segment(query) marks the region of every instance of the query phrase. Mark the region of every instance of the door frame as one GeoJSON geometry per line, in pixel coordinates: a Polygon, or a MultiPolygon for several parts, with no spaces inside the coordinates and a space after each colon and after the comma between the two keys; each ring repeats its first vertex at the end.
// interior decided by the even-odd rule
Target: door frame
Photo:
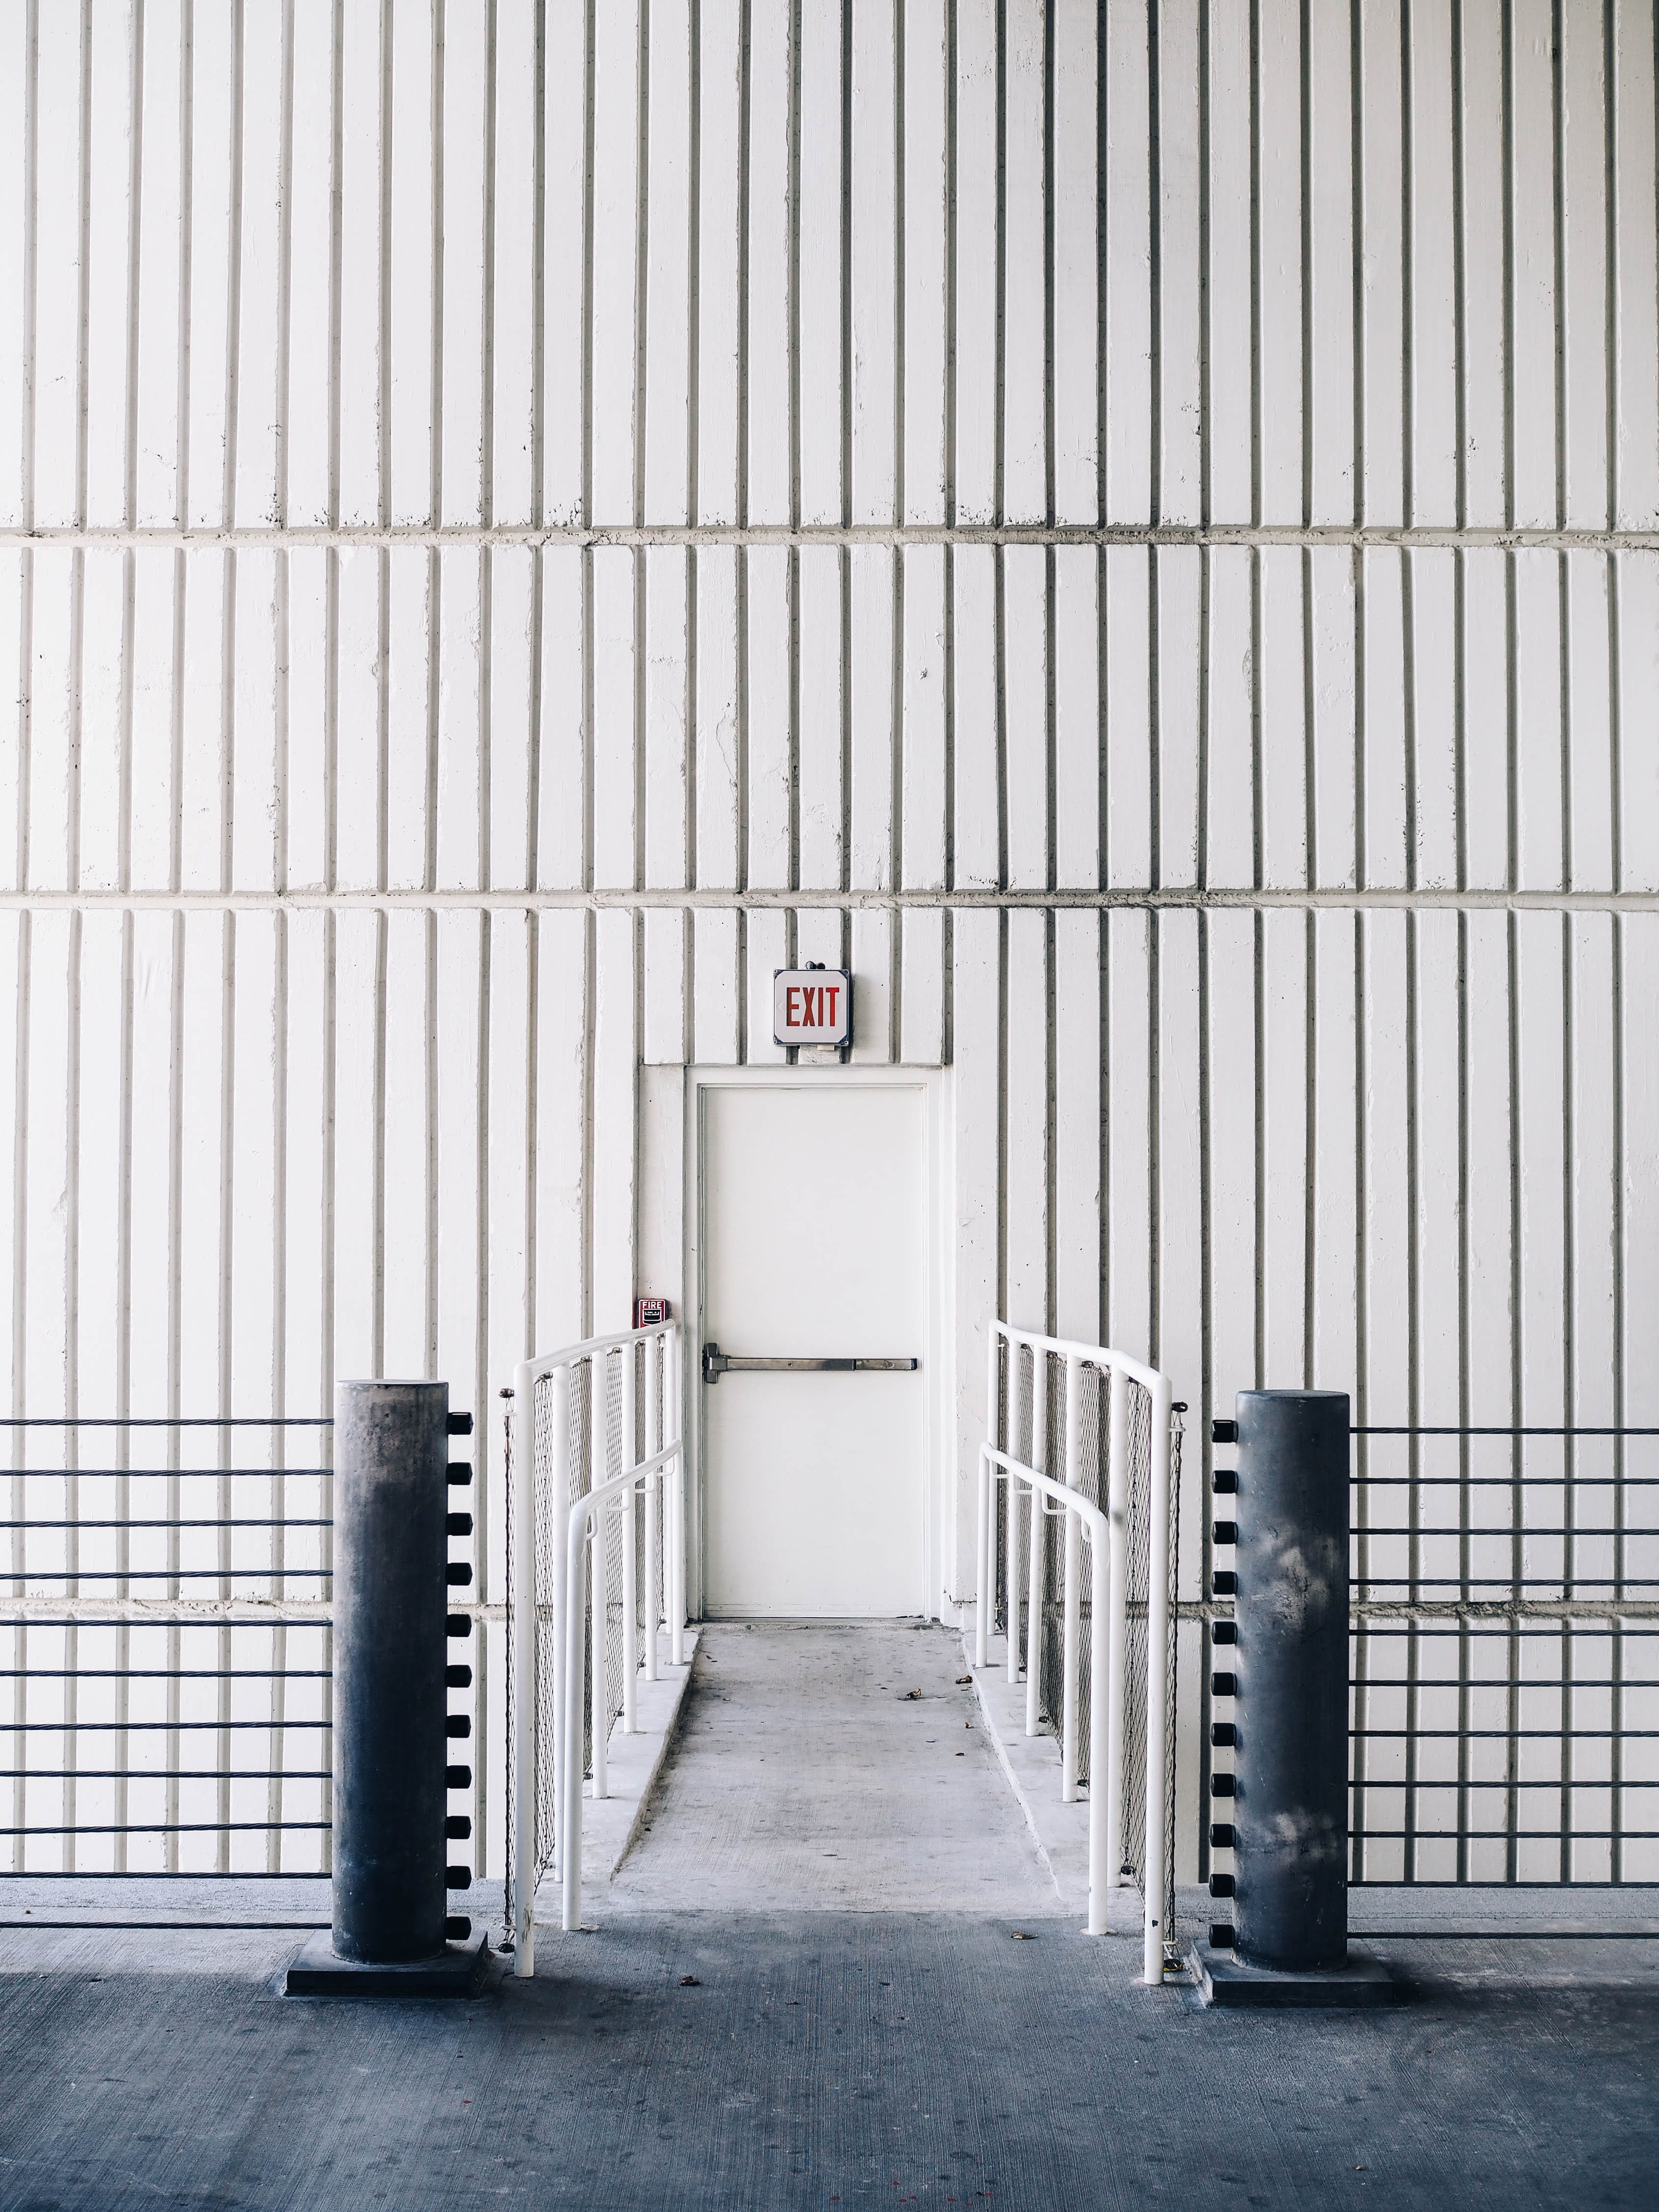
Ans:
{"type": "Polygon", "coordinates": [[[954,1155],[950,1120],[951,1092],[947,1069],[854,1064],[821,1066],[688,1066],[684,1096],[684,1189],[683,1433],[687,1459],[686,1596],[690,1618],[703,1619],[706,1581],[705,1459],[701,1349],[703,1340],[705,1227],[702,1168],[705,1097],[712,1091],[763,1088],[792,1091],[831,1088],[904,1090],[919,1093],[922,1100],[926,1323],[923,1358],[923,1619],[945,1618],[944,1537],[951,1525],[948,1441],[954,1395],[952,1366],[955,1336],[948,1308],[952,1274],[947,1247],[954,1155]]]}

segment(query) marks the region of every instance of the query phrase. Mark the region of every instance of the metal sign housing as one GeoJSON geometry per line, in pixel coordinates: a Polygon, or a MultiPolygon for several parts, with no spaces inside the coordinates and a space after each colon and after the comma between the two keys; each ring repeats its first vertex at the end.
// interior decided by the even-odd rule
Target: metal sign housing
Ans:
{"type": "Polygon", "coordinates": [[[852,977],[847,971],[815,967],[775,971],[774,994],[775,1042],[787,1047],[844,1047],[850,1042],[852,1032],[852,977]]]}

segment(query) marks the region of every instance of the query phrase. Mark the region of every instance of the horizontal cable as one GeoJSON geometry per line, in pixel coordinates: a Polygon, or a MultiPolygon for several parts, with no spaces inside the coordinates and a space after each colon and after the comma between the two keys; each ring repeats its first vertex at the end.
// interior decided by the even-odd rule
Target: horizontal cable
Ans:
{"type": "MultiPolygon", "coordinates": [[[[1508,1892],[1528,1890],[1549,1891],[1559,1894],[1564,1891],[1610,1892],[1650,1889],[1650,1883],[1614,1881],[1612,1878],[1593,1880],[1577,1879],[1569,1881],[1522,1879],[1506,1881],[1498,1878],[1488,1882],[1474,1882],[1456,1878],[1380,1877],[1367,1872],[1362,1884],[1366,1888],[1468,1889],[1471,1887],[1494,1887],[1508,1892]]],[[[1506,1840],[1503,1833],[1484,1832],[1478,1840],[1500,1843],[1506,1840]]],[[[1355,1928],[1350,1932],[1360,1938],[1375,1932],[1355,1928]]],[[[1526,1940],[1530,1931],[1514,1931],[1516,1940],[1526,1940]]],[[[1615,1929],[1606,1931],[1614,1937],[1626,1931],[1615,1929]]]]}
{"type": "MultiPolygon", "coordinates": [[[[1419,1632],[1445,1635],[1544,1635],[1577,1623],[1586,1633],[1618,1633],[1632,1637],[1659,1634],[1659,1601],[1637,1597],[1590,1598],[1577,1595],[1571,1599],[1447,1600],[1357,1599],[1350,1601],[1350,1636],[1394,1636],[1419,1632]],[[1498,1625],[1476,1628],[1477,1621],[1498,1625]]],[[[1170,1608],[1180,1621],[1208,1623],[1236,1619],[1232,1599],[1180,1600],[1170,1608]]],[[[1131,1600],[1127,1609],[1131,1620],[1145,1620],[1146,1601],[1131,1600]]]]}
{"type": "Polygon", "coordinates": [[[202,1869],[0,1869],[0,1888],[8,1881],[49,1882],[94,1881],[177,1882],[180,1881],[295,1882],[324,1883],[331,1879],[325,1870],[314,1869],[274,1874],[265,1870],[202,1869]]]}
{"type": "Polygon", "coordinates": [[[1659,1487],[1659,1477],[1624,1474],[1549,1474],[1516,1476],[1512,1473],[1489,1474],[1425,1472],[1415,1475],[1352,1475],[1350,1487],[1369,1489],[1391,1486],[1442,1489],[1487,1487],[1512,1492],[1516,1488],[1534,1492],[1554,1489],[1572,1491],[1607,1490],[1620,1493],[1638,1487],[1659,1487]]]}
{"type": "Polygon", "coordinates": [[[307,1679],[332,1680],[331,1668],[177,1669],[134,1668],[0,1668],[0,1679],[128,1680],[268,1680],[307,1679]]]}
{"type": "Polygon", "coordinates": [[[100,1467],[0,1468],[0,1477],[50,1480],[83,1479],[118,1479],[158,1480],[239,1477],[272,1480],[331,1479],[336,1472],[332,1468],[266,1467],[263,1468],[100,1467]]]}
{"type": "Polygon", "coordinates": [[[1555,1637],[1575,1624],[1583,1624],[1584,1633],[1620,1633],[1635,1637],[1659,1635],[1659,1606],[1651,1599],[1582,1596],[1563,1599],[1517,1598],[1512,1601],[1472,1600],[1466,1601],[1426,1601],[1414,1610],[1400,1600],[1372,1599],[1354,1601],[1352,1610],[1362,1617],[1351,1621],[1351,1635],[1398,1635],[1412,1632],[1483,1638],[1555,1637]]]}
{"type": "MultiPolygon", "coordinates": [[[[1578,1740],[1620,1740],[1659,1736],[1659,1730],[1621,1727],[1611,1729],[1575,1727],[1493,1729],[1466,1728],[1411,1728],[1349,1727],[1350,1740],[1417,1740],[1420,1739],[1565,1741],[1578,1740]]],[[[1543,1785],[1452,1779],[1429,1784],[1419,1776],[1413,1784],[1383,1783],[1367,1776],[1364,1786],[1504,1788],[1559,1785],[1553,1782],[1543,1785]]],[[[1658,1778],[1655,1785],[1626,1781],[1616,1786],[1627,1789],[1659,1785],[1658,1778]]],[[[1419,1692],[1443,1686],[1420,1683],[1414,1686],[1419,1692]]],[[[1613,1784],[1574,1784],[1570,1786],[1611,1787],[1613,1784]]]]}
{"type": "MultiPolygon", "coordinates": [[[[1518,1522],[1501,1527],[1469,1527],[1432,1524],[1379,1526],[1369,1523],[1352,1530],[1352,1538],[1416,1538],[1421,1540],[1469,1539],[1558,1538],[1584,1540],[1597,1538],[1633,1540],[1659,1536],[1659,1528],[1646,1528],[1541,1525],[1518,1522]]],[[[219,1524],[183,1522],[181,1526],[209,1526],[219,1524]]],[[[262,1525],[257,1523],[224,1525],[262,1525]]]]}
{"type": "Polygon", "coordinates": [[[104,1530],[125,1531],[153,1530],[254,1530],[332,1528],[332,1518],[222,1518],[203,1519],[177,1516],[167,1518],[108,1520],[103,1519],[0,1520],[0,1531],[21,1533],[104,1530]]]}
{"type": "Polygon", "coordinates": [[[234,1921],[226,1920],[126,1920],[82,1917],[72,1920],[49,1920],[32,1917],[21,1920],[0,1920],[0,1929],[13,1932],[40,1929],[55,1932],[108,1930],[130,1932],[152,1929],[163,1932],[207,1931],[252,1931],[266,1929],[281,1932],[314,1932],[331,1926],[331,1922],[301,1922],[264,1919],[234,1921]]]}
{"type": "Polygon", "coordinates": [[[303,1719],[286,1716],[279,1719],[130,1720],[70,1720],[26,1722],[0,1720],[0,1735],[24,1731],[59,1734],[70,1732],[121,1734],[147,1731],[196,1732],[236,1729],[270,1730],[316,1729],[331,1731],[332,1721],[325,1718],[303,1719]]]}
{"type": "Polygon", "coordinates": [[[198,1570],[168,1567],[148,1570],[113,1565],[72,1570],[40,1567],[0,1569],[0,1580],[25,1581],[235,1579],[332,1578],[332,1568],[289,1564],[280,1566],[203,1568],[198,1570]]]}
{"type": "Polygon", "coordinates": [[[1497,1676],[1446,1675],[1408,1681],[1407,1677],[1350,1676],[1349,1688],[1437,1691],[1458,1689],[1502,1695],[1529,1693],[1543,1690],[1625,1689],[1659,1689],[1659,1678],[1623,1677],[1529,1677],[1510,1680],[1497,1676]]]}
{"type": "Polygon", "coordinates": [[[1659,1427],[1563,1427],[1525,1426],[1522,1427],[1398,1426],[1351,1426],[1350,1434],[1364,1436],[1515,1437],[1659,1437],[1659,1427]]]}
{"type": "Polygon", "coordinates": [[[0,1771],[0,1778],[18,1780],[94,1780],[156,1781],[164,1780],[204,1781],[222,1779],[297,1780],[331,1781],[332,1770],[156,1770],[34,1769],[27,1767],[0,1771]]]}
{"type": "MultiPolygon", "coordinates": [[[[43,1427],[70,1428],[140,1428],[333,1426],[333,1418],[327,1417],[270,1416],[170,1417],[88,1417],[72,1416],[0,1417],[0,1427],[23,1428],[43,1427]]],[[[101,1472],[123,1472],[127,1470],[96,1470],[101,1472]]]]}
{"type": "MultiPolygon", "coordinates": [[[[1634,1929],[1620,1927],[1608,1929],[1372,1929],[1351,1927],[1350,1934],[1363,1941],[1494,1941],[1498,1942],[1659,1940],[1659,1929],[1634,1929]]],[[[1382,1883],[1367,1875],[1367,1887],[1464,1887],[1459,1883],[1432,1884],[1407,1878],[1397,1884],[1382,1883]]],[[[1611,1884],[1571,1883],[1548,1887],[1584,1888],[1626,1886],[1611,1884]]]]}
{"type": "Polygon", "coordinates": [[[330,1830],[334,1824],[330,1820],[282,1820],[174,1823],[141,1823],[0,1827],[0,1836],[21,1837],[57,1835],[131,1834],[250,1832],[264,1832],[290,1830],[330,1830]]]}
{"type": "MultiPolygon", "coordinates": [[[[1350,1578],[1350,1588],[1373,1590],[1391,1586],[1466,1589],[1522,1589],[1529,1585],[1559,1583],[1564,1577],[1543,1572],[1519,1577],[1437,1576],[1418,1575],[1407,1571],[1393,1574],[1379,1572],[1350,1578]]],[[[1606,1583],[1612,1586],[1607,1594],[1613,1596],[1620,1588],[1636,1589],[1659,1588],[1659,1577],[1585,1575],[1578,1578],[1595,1585],[1606,1583]]],[[[49,1571],[38,1570],[40,1578],[53,1578],[49,1571]]],[[[288,1570],[300,1575],[316,1571],[288,1570]]],[[[1596,1531],[1595,1535],[1609,1534],[1613,1532],[1596,1531]]]]}
{"type": "MultiPolygon", "coordinates": [[[[1505,1844],[1512,1840],[1573,1844],[1602,1840],[1626,1842],[1659,1840],[1659,1831],[1570,1829],[1531,1830],[1477,1830],[1376,1829],[1368,1827],[1350,1829],[1352,1841],[1410,1840],[1419,1844],[1440,1841],[1505,1844]]],[[[1368,1788],[1404,1788],[1404,1784],[1367,1784],[1368,1788]]],[[[1522,1784],[1519,1788],[1559,1787],[1559,1784],[1522,1784]]],[[[1456,1784],[1434,1785],[1452,1788],[1456,1784]]]]}
{"type": "MultiPolygon", "coordinates": [[[[23,1603],[18,1597],[0,1597],[0,1631],[9,1628],[187,1628],[205,1632],[212,1628],[332,1628],[335,1617],[316,1609],[332,1602],[325,1597],[48,1597],[37,1594],[27,1601],[34,1606],[74,1606],[64,1613],[4,1613],[4,1607],[23,1603]],[[199,1604],[202,1613],[149,1613],[149,1607],[169,1603],[182,1606],[199,1604]],[[257,1606],[257,1613],[226,1613],[226,1606],[257,1606]]],[[[492,1620],[507,1608],[452,1604],[452,1613],[489,1613],[492,1620]]],[[[15,1575],[0,1575],[0,1582],[15,1582],[15,1575]]]]}

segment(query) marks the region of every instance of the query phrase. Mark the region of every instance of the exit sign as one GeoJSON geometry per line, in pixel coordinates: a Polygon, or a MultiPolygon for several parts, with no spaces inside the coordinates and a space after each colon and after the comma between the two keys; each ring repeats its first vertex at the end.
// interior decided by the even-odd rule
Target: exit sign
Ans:
{"type": "Polygon", "coordinates": [[[775,971],[774,992],[775,1042],[784,1046],[845,1046],[851,1036],[851,976],[845,971],[809,967],[805,969],[775,971]]]}

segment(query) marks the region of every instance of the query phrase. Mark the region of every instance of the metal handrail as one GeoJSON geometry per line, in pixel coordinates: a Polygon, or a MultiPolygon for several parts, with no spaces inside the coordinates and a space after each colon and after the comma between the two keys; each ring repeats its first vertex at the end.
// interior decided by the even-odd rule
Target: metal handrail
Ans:
{"type": "MultiPolygon", "coordinates": [[[[562,1905],[562,1927],[567,1933],[580,1926],[583,1713],[581,1695],[584,1560],[593,1556],[592,1692],[594,1798],[603,1798],[607,1792],[603,1742],[610,1727],[605,1680],[605,1622],[600,1598],[603,1514],[608,1505],[620,1505],[654,1473],[681,1456],[678,1441],[583,1496],[570,1510],[567,1534],[562,1730],[560,1811],[562,1905]]],[[[682,1663],[679,1649],[681,1631],[675,1631],[676,1663],[682,1663]]],[[[624,1616],[625,1645],[632,1622],[631,1610],[624,1616]]]]}
{"type": "MultiPolygon", "coordinates": [[[[646,1496],[644,1576],[653,1593],[659,1579],[659,1514],[652,1509],[651,1486],[661,1491],[663,1605],[675,1666],[684,1658],[686,1510],[682,1429],[679,1323],[669,1322],[595,1337],[520,1363],[516,1369],[510,1419],[513,1466],[521,1471],[512,1493],[512,1662],[514,1710],[512,1923],[516,1975],[526,1978],[534,1972],[534,1897],[538,1873],[538,1820],[540,1753],[550,1748],[554,1799],[552,1862],[565,1881],[565,1926],[579,1923],[581,1783],[583,1562],[593,1552],[596,1588],[603,1589],[605,1534],[601,1508],[624,1510],[622,1726],[626,1735],[635,1731],[635,1679],[658,1680],[658,1625],[654,1620],[638,1650],[633,1510],[636,1489],[646,1496]],[[631,1365],[623,1409],[623,1470],[568,1507],[570,1393],[573,1371],[584,1361],[592,1362],[592,1387],[602,1388],[602,1362],[610,1355],[659,1341],[665,1346],[660,1382],[655,1358],[645,1360],[644,1437],[657,1448],[636,1460],[631,1365]],[[536,1419],[535,1386],[550,1378],[553,1395],[550,1425],[553,1453],[550,1578],[553,1744],[538,1741],[536,1419]]],[[[603,1600],[594,1607],[592,1674],[594,1796],[606,1795],[606,1741],[611,1723],[603,1600]]],[[[603,1421],[591,1425],[590,1451],[604,1452],[603,1421]]]]}
{"type": "MultiPolygon", "coordinates": [[[[1058,1356],[1066,1362],[1066,1468],[1063,1485],[1038,1469],[1021,1470],[1030,1493],[1025,1652],[1027,1735],[1038,1734],[1042,1605],[1041,1546],[1037,1540],[1040,1497],[1050,1488],[1066,1503],[1080,1481],[1079,1420],[1082,1367],[1092,1364],[1109,1380],[1107,1518],[1119,1533],[1126,1528],[1128,1502],[1128,1383],[1138,1382],[1152,1398],[1147,1634],[1145,1911],[1142,1979],[1154,1985],[1164,1980],[1164,1939],[1173,1905],[1167,1886],[1163,1840],[1167,1816],[1169,1571],[1171,1536],[1170,1448],[1173,1391],[1170,1377],[1126,1352],[1017,1328],[996,1318],[988,1330],[987,1431],[996,1433],[1000,1346],[1058,1356]]],[[[1091,1820],[1103,1793],[1106,1882],[1117,1884],[1121,1863],[1121,1808],[1127,1678],[1127,1565],[1124,1542],[1109,1546],[1106,1650],[1106,1756],[1103,1768],[1091,1761],[1091,1820]]],[[[1079,1636],[1079,1516],[1068,1515],[1064,1565],[1064,1686],[1061,1719],[1062,1802],[1075,1802],[1077,1780],[1077,1660],[1079,1636]]],[[[979,1503],[975,1665],[988,1667],[994,1479],[982,1455],[979,1503]]],[[[1007,1680],[1019,1680],[1019,1564],[1021,1516],[1011,1510],[1007,1517],[1007,1680]]],[[[1048,1455],[1047,1390],[1033,1388],[1031,1450],[1034,1460],[1048,1455]]],[[[1091,1743],[1098,1692],[1091,1686],[1091,1743]]]]}
{"type": "Polygon", "coordinates": [[[1059,1339],[1007,1323],[998,1318],[990,1322],[994,1334],[1023,1346],[1121,1371],[1154,1394],[1160,1384],[1168,1386],[1169,1379],[1161,1371],[1116,1348],[1091,1346],[1081,1340],[1059,1339]]]}
{"type": "Polygon", "coordinates": [[[678,1337],[680,1324],[672,1322],[592,1337],[521,1363],[516,1373],[529,1376],[532,1381],[541,1379],[558,1368],[568,1367],[595,1355],[619,1350],[627,1346],[671,1334],[678,1337]]]}
{"type": "MultiPolygon", "coordinates": [[[[1036,1497],[1050,1497],[1066,1515],[1068,1540],[1074,1522],[1086,1531],[1091,1542],[1091,1595],[1090,1650],[1091,1691],[1091,1774],[1105,1775],[1109,1770],[1109,1729],[1110,1705],[1107,1686],[1109,1561],[1121,1537],[1107,1515],[1073,1489],[1030,1468],[987,1443],[981,1447],[981,1483],[988,1492],[999,1478],[1008,1480],[1012,1501],[1015,1482],[1025,1482],[1036,1497]]],[[[1089,1813],[1087,1933],[1098,1936],[1106,1932],[1114,1799],[1108,1790],[1091,1787],[1089,1813]]],[[[1075,1743],[1076,1620],[1069,1604],[1066,1611],[1066,1691],[1070,1718],[1069,1740],[1075,1743]]],[[[1075,1802],[1074,1759],[1066,1802],[1075,1802]]]]}

